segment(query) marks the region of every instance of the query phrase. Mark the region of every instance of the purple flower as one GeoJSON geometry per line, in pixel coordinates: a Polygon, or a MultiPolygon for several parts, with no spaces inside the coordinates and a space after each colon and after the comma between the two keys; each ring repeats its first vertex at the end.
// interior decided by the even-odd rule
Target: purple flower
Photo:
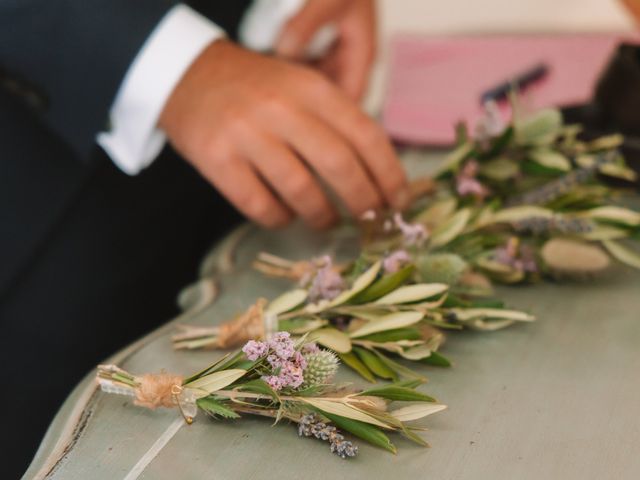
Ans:
{"type": "Polygon", "coordinates": [[[520,246],[517,238],[511,237],[504,246],[499,247],[495,249],[493,257],[495,261],[520,271],[530,273],[538,272],[538,266],[535,258],[535,254],[532,248],[526,245],[520,246]]]}
{"type": "Polygon", "coordinates": [[[267,356],[267,361],[274,370],[279,368],[283,365],[283,360],[278,356],[274,354],[271,354],[267,356]]]}
{"type": "Polygon", "coordinates": [[[294,364],[298,366],[304,371],[307,367],[307,361],[306,359],[300,351],[296,351],[294,354],[293,359],[294,364]]]}
{"type": "Polygon", "coordinates": [[[270,376],[263,376],[262,378],[272,389],[277,391],[281,389],[283,387],[282,380],[279,376],[272,375],[270,376]]]}
{"type": "Polygon", "coordinates": [[[305,344],[302,348],[302,353],[306,354],[317,353],[321,350],[315,342],[305,344]]]}
{"type": "Polygon", "coordinates": [[[396,212],[393,217],[394,224],[401,232],[404,238],[405,245],[415,245],[419,246],[427,239],[428,233],[426,227],[421,224],[410,224],[404,221],[400,212],[396,212]]]}
{"type": "Polygon", "coordinates": [[[293,341],[292,341],[288,332],[278,332],[272,336],[272,338],[268,340],[268,347],[274,352],[276,356],[283,360],[287,360],[293,355],[295,351],[295,347],[293,341]]]}
{"type": "Polygon", "coordinates": [[[396,250],[384,258],[383,262],[383,266],[384,270],[387,274],[396,272],[406,264],[411,261],[409,254],[404,250],[396,250]]]}
{"type": "Polygon", "coordinates": [[[263,356],[267,353],[268,349],[268,345],[266,343],[252,340],[249,340],[242,349],[242,350],[246,355],[249,360],[254,361],[263,356]]]}
{"type": "Polygon", "coordinates": [[[300,366],[292,362],[287,362],[282,368],[279,375],[284,385],[293,388],[297,388],[301,386],[304,381],[303,372],[303,368],[300,366]]]}
{"type": "Polygon", "coordinates": [[[473,196],[479,199],[484,199],[490,192],[484,185],[477,180],[476,175],[478,174],[479,166],[475,160],[469,160],[463,167],[460,172],[456,177],[456,191],[461,196],[473,196]]]}
{"type": "Polygon", "coordinates": [[[314,303],[321,300],[331,300],[339,295],[345,288],[345,283],[339,273],[335,271],[332,265],[332,259],[328,256],[322,257],[323,265],[317,271],[315,276],[312,281],[309,291],[309,298],[310,302],[314,303]]]}

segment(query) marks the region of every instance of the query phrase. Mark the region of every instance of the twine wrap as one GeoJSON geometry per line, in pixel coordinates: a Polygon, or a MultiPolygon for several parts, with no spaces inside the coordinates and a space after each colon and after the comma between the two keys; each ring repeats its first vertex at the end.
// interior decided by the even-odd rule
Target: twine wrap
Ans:
{"type": "Polygon", "coordinates": [[[267,299],[261,298],[245,312],[231,321],[220,326],[216,342],[219,348],[228,348],[237,346],[245,343],[250,340],[265,338],[264,309],[267,304],[267,299]]]}
{"type": "Polygon", "coordinates": [[[154,409],[161,407],[171,408],[177,406],[176,393],[182,390],[183,376],[165,373],[159,373],[157,374],[145,374],[138,378],[139,385],[135,390],[135,399],[134,404],[145,408],[154,409]]]}

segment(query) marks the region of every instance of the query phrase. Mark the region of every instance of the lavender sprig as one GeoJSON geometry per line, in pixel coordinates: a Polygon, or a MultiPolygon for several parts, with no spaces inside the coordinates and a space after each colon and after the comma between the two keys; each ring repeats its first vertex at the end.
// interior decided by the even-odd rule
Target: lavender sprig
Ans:
{"type": "Polygon", "coordinates": [[[299,436],[311,437],[312,436],[320,440],[329,442],[331,452],[336,454],[344,459],[356,456],[359,448],[350,441],[344,439],[344,436],[337,430],[335,426],[327,424],[321,421],[315,413],[311,413],[301,417],[298,428],[299,436]]]}

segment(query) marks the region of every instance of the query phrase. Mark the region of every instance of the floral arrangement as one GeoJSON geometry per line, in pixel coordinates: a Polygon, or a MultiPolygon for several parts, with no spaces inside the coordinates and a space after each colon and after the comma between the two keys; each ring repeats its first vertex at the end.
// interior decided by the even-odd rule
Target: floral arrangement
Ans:
{"type": "Polygon", "coordinates": [[[517,321],[532,321],[535,317],[524,312],[508,309],[500,302],[465,296],[468,300],[451,293],[449,285],[441,282],[415,283],[416,265],[400,250],[380,259],[362,257],[347,268],[335,267],[328,256],[314,261],[299,287],[284,294],[270,302],[260,299],[244,313],[229,322],[213,327],[180,326],[180,331],[173,336],[174,347],[178,349],[225,348],[238,345],[252,338],[265,338],[277,329],[298,336],[304,335],[336,353],[342,362],[372,383],[376,377],[396,381],[401,378],[422,379],[421,375],[397,362],[394,357],[416,362],[440,366],[450,366],[449,360],[437,351],[444,341],[443,330],[469,328],[484,330],[493,330],[505,327],[517,321]]]}
{"type": "Polygon", "coordinates": [[[187,378],[165,373],[135,376],[113,365],[98,366],[97,381],[103,392],[133,396],[135,405],[152,409],[159,407],[178,408],[187,423],[191,424],[199,410],[215,418],[236,419],[245,414],[269,417],[278,422],[283,419],[297,423],[299,436],[316,438],[329,443],[330,450],[342,458],[354,457],[359,448],[344,437],[340,429],[374,445],[395,453],[396,448],[387,436],[387,432],[397,432],[420,445],[427,446],[426,442],[415,432],[422,429],[410,423],[446,408],[431,397],[414,390],[421,382],[417,380],[401,382],[362,391],[353,389],[348,385],[337,385],[330,382],[338,369],[339,361],[332,352],[321,349],[304,336],[295,342],[288,332],[277,332],[265,341],[248,341],[239,352],[226,355],[209,367],[187,378]],[[403,407],[390,410],[390,404],[395,401],[414,402],[403,407]]]}
{"type": "Polygon", "coordinates": [[[217,327],[182,326],[173,338],[175,349],[220,348],[234,347],[252,338],[265,338],[271,331],[280,330],[309,337],[336,353],[342,361],[368,380],[422,377],[395,360],[399,359],[445,367],[451,363],[439,350],[445,338],[444,331],[461,329],[494,330],[534,318],[531,314],[505,308],[504,302],[491,298],[493,283],[528,283],[551,277],[589,277],[605,270],[614,260],[640,269],[640,254],[621,242],[640,239],[640,212],[618,205],[627,187],[637,180],[635,172],[627,167],[618,150],[623,139],[617,134],[588,141],[580,139],[580,126],[564,125],[559,111],[549,109],[522,116],[520,107],[514,102],[514,121],[507,126],[494,104],[488,104],[485,118],[479,125],[473,139],[460,127],[458,147],[447,157],[421,195],[407,212],[367,212],[359,221],[363,247],[359,259],[336,266],[329,256],[294,262],[265,253],[260,254],[253,266],[264,274],[296,280],[297,287],[270,302],[261,299],[240,316],[217,327]]]}
{"type": "MultiPolygon", "coordinates": [[[[446,254],[451,262],[464,263],[475,272],[499,283],[535,282],[546,277],[588,277],[604,271],[614,260],[640,269],[640,253],[622,242],[640,239],[640,212],[621,205],[624,195],[637,180],[637,174],[627,166],[618,150],[624,139],[618,134],[586,141],[580,139],[580,126],[563,124],[560,111],[550,109],[520,116],[516,103],[514,120],[509,126],[503,122],[495,106],[489,104],[486,117],[480,124],[475,138],[470,138],[462,128],[458,146],[441,165],[437,173],[435,189],[416,203],[406,215],[411,220],[406,225],[423,228],[419,245],[397,219],[383,216],[378,222],[371,214],[365,221],[367,230],[365,251],[381,254],[410,245],[417,246],[410,252],[418,263],[430,265],[446,254]]],[[[461,280],[454,275],[448,282],[452,285],[461,280]]],[[[421,270],[429,277],[429,267],[421,270]]]]}

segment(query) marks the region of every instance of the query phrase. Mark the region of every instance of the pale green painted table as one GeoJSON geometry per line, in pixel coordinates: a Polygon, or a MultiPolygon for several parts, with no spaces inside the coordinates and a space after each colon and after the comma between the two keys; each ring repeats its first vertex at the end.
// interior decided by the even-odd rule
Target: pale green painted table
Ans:
{"type": "MultiPolygon", "coordinates": [[[[533,311],[540,318],[535,324],[520,325],[495,333],[453,333],[443,351],[456,362],[452,369],[423,368],[431,382],[421,388],[450,406],[449,410],[429,418],[426,436],[433,448],[424,449],[397,438],[400,453],[395,456],[360,443],[360,456],[348,462],[330,454],[324,442],[298,438],[294,426],[283,424],[272,427],[267,420],[246,418],[236,422],[212,421],[201,414],[192,426],[183,426],[140,475],[145,479],[336,479],[340,478],[395,479],[640,479],[640,274],[619,268],[596,281],[579,284],[548,284],[527,288],[501,288],[500,293],[514,307],[533,311]]],[[[26,478],[111,480],[124,477],[177,417],[177,411],[150,411],[132,406],[128,398],[98,393],[90,376],[75,389],[57,416],[26,478]]],[[[304,258],[327,251],[345,255],[354,246],[345,230],[322,236],[297,227],[278,233],[268,233],[246,226],[219,245],[205,266],[205,277],[215,281],[219,290],[215,302],[198,313],[177,320],[204,324],[221,321],[246,308],[258,295],[272,297],[288,287],[285,281],[266,280],[251,270],[250,262],[260,249],[290,258],[304,258]]],[[[217,352],[172,352],[169,337],[174,326],[167,325],[109,359],[136,373],[165,369],[187,374],[212,361],[217,352]]],[[[417,164],[433,165],[410,157],[410,170],[418,170],[417,164]]],[[[347,372],[341,378],[360,381],[347,372]]]]}

